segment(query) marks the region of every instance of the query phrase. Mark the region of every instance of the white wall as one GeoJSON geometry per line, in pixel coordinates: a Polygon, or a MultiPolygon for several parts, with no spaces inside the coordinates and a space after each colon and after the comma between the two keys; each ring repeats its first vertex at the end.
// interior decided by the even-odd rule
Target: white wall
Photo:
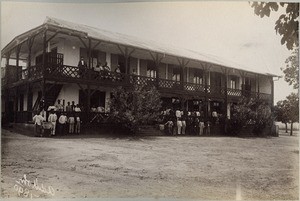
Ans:
{"type": "Polygon", "coordinates": [[[80,58],[80,47],[79,43],[75,43],[67,39],[58,44],[58,48],[57,49],[58,53],[60,53],[64,54],[64,65],[77,66],[80,58]]]}
{"type": "Polygon", "coordinates": [[[67,101],[68,102],[72,103],[72,101],[75,101],[75,105],[79,103],[79,89],[80,89],[78,85],[74,84],[65,84],[62,88],[56,100],[55,99],[55,103],[57,103],[57,100],[60,99],[62,104],[63,100],[62,102],[63,98],[65,101],[65,105],[67,105],[67,101]]]}

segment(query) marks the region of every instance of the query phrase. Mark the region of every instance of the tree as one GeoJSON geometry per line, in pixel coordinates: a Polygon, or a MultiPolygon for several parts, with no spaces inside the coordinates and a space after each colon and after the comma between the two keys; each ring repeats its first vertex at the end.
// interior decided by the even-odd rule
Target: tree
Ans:
{"type": "Polygon", "coordinates": [[[121,87],[118,88],[113,91],[112,96],[111,105],[112,117],[115,123],[116,123],[125,130],[133,134],[137,133],[140,128],[140,126],[154,122],[158,118],[161,105],[160,95],[158,91],[155,87],[149,88],[139,85],[134,85],[133,89],[128,89],[121,87]]]}
{"type": "Polygon", "coordinates": [[[276,120],[281,122],[285,124],[285,128],[287,134],[288,131],[287,128],[287,124],[289,121],[287,111],[285,102],[282,99],[280,102],[279,100],[274,108],[274,115],[276,120]]]}
{"type": "Polygon", "coordinates": [[[291,56],[287,58],[285,62],[286,64],[286,68],[281,68],[285,75],[285,81],[289,83],[289,85],[293,85],[294,90],[299,88],[299,48],[296,48],[293,52],[291,56]]]}
{"type": "MultiPolygon", "coordinates": [[[[276,109],[276,119],[286,124],[289,123],[291,123],[291,128],[290,135],[294,134],[293,133],[293,123],[299,121],[299,99],[298,94],[294,93],[292,93],[288,96],[287,96],[285,100],[277,102],[276,109]]],[[[287,131],[287,126],[286,129],[287,131]]]]}
{"type": "Polygon", "coordinates": [[[282,36],[281,40],[281,44],[283,45],[285,44],[288,50],[292,50],[294,47],[298,47],[299,45],[299,38],[298,40],[299,30],[298,28],[299,24],[299,3],[290,3],[262,2],[254,2],[249,4],[254,8],[254,13],[262,18],[262,17],[266,16],[270,16],[271,11],[278,11],[279,7],[284,7],[286,13],[281,15],[278,19],[275,24],[275,29],[277,34],[278,33],[282,36]]]}

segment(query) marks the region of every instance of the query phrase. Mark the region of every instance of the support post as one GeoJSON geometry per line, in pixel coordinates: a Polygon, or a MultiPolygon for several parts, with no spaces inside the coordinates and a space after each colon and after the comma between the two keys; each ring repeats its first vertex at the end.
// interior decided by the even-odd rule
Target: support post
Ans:
{"type": "Polygon", "coordinates": [[[18,87],[16,87],[15,92],[15,107],[14,118],[14,122],[17,123],[17,119],[18,109],[19,93],[18,87]]]}
{"type": "Polygon", "coordinates": [[[88,44],[88,67],[90,70],[91,66],[91,50],[92,52],[91,47],[91,40],[89,37],[88,44]]]}
{"type": "Polygon", "coordinates": [[[205,106],[204,117],[206,123],[208,120],[208,108],[209,104],[208,101],[209,103],[208,96],[208,72],[211,66],[206,64],[200,63],[201,66],[203,70],[204,78],[204,93],[205,91],[204,100],[204,108],[205,106]]]}
{"type": "Polygon", "coordinates": [[[6,55],[6,67],[9,66],[9,63],[11,52],[8,52],[6,55]]]}
{"type": "Polygon", "coordinates": [[[208,72],[207,74],[207,70],[205,67],[203,70],[204,74],[204,78],[205,90],[204,102],[205,108],[204,117],[206,123],[208,120],[208,89],[207,76],[208,72]]]}
{"type": "Polygon", "coordinates": [[[159,66],[163,58],[163,56],[160,58],[158,53],[155,53],[155,54],[150,51],[151,52],[149,52],[155,65],[156,75],[156,86],[158,89],[159,85],[159,79],[160,71],[159,66]]]}
{"type": "Polygon", "coordinates": [[[45,99],[46,93],[45,89],[46,85],[45,74],[46,76],[46,56],[47,40],[47,34],[46,36],[47,31],[45,30],[43,33],[43,52],[42,69],[43,73],[42,86],[42,101],[43,99],[45,104],[46,104],[45,99]]]}
{"type": "Polygon", "coordinates": [[[227,118],[228,116],[228,109],[227,111],[228,103],[228,69],[226,68],[224,69],[225,77],[225,87],[224,91],[225,95],[225,114],[227,118]]]}
{"type": "Polygon", "coordinates": [[[257,78],[257,82],[258,86],[257,91],[257,97],[259,100],[260,96],[260,77],[258,73],[257,78]]]}

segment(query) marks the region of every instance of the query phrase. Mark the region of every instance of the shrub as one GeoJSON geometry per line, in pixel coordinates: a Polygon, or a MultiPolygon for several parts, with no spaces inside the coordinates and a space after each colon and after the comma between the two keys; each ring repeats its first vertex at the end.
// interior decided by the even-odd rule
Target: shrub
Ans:
{"type": "Polygon", "coordinates": [[[253,133],[258,134],[256,135],[262,134],[264,130],[267,126],[271,125],[272,121],[271,107],[266,103],[259,99],[255,99],[251,98],[252,99],[243,98],[242,100],[238,102],[238,104],[234,106],[232,113],[232,118],[230,122],[230,126],[229,126],[238,135],[241,130],[241,129],[249,125],[253,125],[254,126],[253,133]]]}

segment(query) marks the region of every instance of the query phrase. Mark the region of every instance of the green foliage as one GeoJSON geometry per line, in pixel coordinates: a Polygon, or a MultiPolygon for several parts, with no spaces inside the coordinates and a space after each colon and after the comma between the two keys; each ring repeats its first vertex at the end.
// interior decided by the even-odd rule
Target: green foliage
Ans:
{"type": "Polygon", "coordinates": [[[296,48],[293,52],[291,56],[287,58],[285,62],[286,64],[286,68],[284,68],[280,69],[284,72],[285,76],[285,81],[286,81],[290,84],[288,85],[293,85],[294,90],[299,88],[299,48],[296,48]]]}
{"type": "Polygon", "coordinates": [[[285,14],[282,14],[278,19],[275,24],[275,28],[276,32],[277,33],[282,36],[281,40],[281,44],[283,45],[285,44],[288,50],[292,50],[294,47],[298,47],[299,45],[299,41],[298,37],[299,33],[299,3],[286,3],[266,2],[252,2],[250,6],[254,8],[254,13],[262,18],[262,17],[267,16],[269,17],[271,12],[274,11],[278,11],[279,7],[284,7],[285,9],[285,14]]]}
{"type": "Polygon", "coordinates": [[[265,128],[269,125],[271,124],[271,118],[272,114],[271,112],[271,108],[268,104],[264,102],[259,99],[248,98],[244,98],[239,101],[237,105],[234,105],[234,107],[232,113],[231,126],[236,134],[240,132],[242,128],[247,126],[248,125],[254,125],[254,129],[253,132],[260,134],[263,130],[265,128]]]}
{"type": "Polygon", "coordinates": [[[283,123],[288,123],[289,121],[289,120],[286,107],[287,106],[285,101],[281,100],[280,102],[279,100],[274,108],[274,113],[276,121],[279,121],[283,123]]]}
{"type": "MultiPolygon", "coordinates": [[[[286,99],[282,101],[278,101],[276,106],[275,107],[275,116],[277,121],[281,121],[283,123],[289,123],[293,124],[295,122],[299,122],[299,95],[295,93],[291,93],[290,95],[286,97],[286,99]]],[[[291,130],[291,136],[292,134],[292,128],[291,130]]]]}
{"type": "Polygon", "coordinates": [[[112,119],[113,117],[114,122],[127,131],[131,133],[135,133],[139,130],[140,126],[151,123],[158,118],[161,105],[160,95],[156,88],[148,88],[136,85],[131,89],[127,89],[120,87],[114,90],[113,93],[111,103],[112,119]]]}

